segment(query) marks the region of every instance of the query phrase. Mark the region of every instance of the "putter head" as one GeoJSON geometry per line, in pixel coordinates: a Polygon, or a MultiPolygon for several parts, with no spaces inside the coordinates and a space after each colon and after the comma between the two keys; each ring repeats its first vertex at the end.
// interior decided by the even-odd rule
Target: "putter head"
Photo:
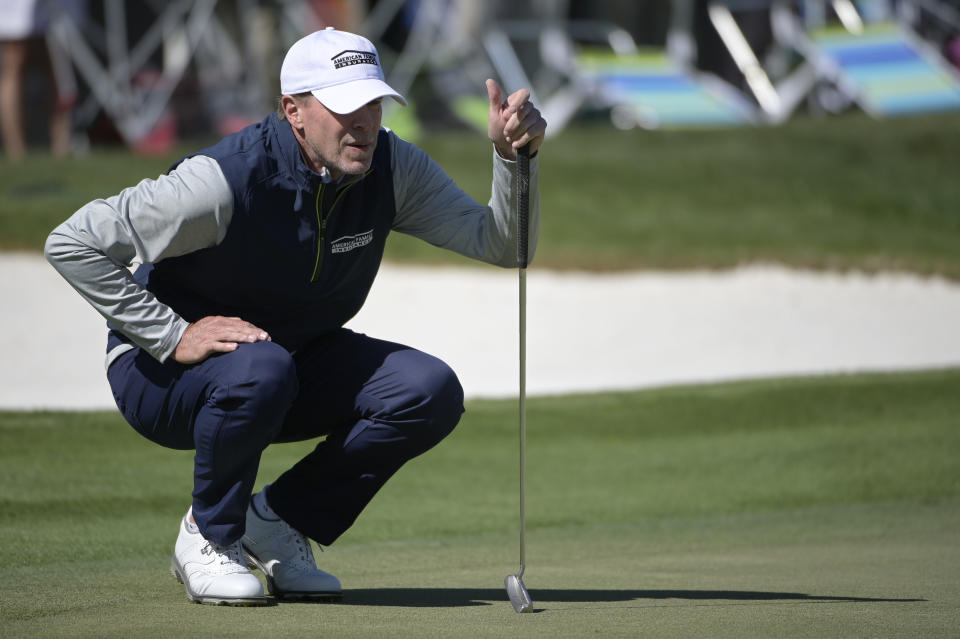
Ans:
{"type": "Polygon", "coordinates": [[[515,574],[511,574],[506,577],[504,582],[510,602],[517,613],[528,613],[533,612],[533,603],[529,594],[521,578],[515,574]]]}

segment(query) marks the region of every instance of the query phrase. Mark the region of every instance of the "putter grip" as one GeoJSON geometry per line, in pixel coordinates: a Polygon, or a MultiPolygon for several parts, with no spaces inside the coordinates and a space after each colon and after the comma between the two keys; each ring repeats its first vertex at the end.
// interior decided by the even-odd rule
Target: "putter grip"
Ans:
{"type": "Polygon", "coordinates": [[[518,229],[518,264],[520,268],[526,268],[528,264],[528,240],[529,218],[529,145],[518,148],[517,167],[517,195],[518,229]]]}

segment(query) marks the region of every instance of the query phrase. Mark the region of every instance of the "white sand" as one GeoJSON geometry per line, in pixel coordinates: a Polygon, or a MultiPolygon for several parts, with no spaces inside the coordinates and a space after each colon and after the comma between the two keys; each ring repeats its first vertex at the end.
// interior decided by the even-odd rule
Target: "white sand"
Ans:
{"type": "MultiPolygon", "coordinates": [[[[648,272],[608,275],[548,272],[533,268],[528,273],[528,393],[535,394],[639,388],[672,384],[775,376],[960,366],[960,285],[945,280],[904,275],[848,275],[793,271],[774,266],[754,266],[721,272],[648,272]]],[[[512,396],[517,392],[517,273],[493,268],[464,269],[384,266],[363,311],[348,325],[355,330],[414,346],[439,356],[454,367],[470,397],[512,396]]],[[[0,367],[0,408],[105,408],[113,405],[103,371],[105,323],[38,255],[4,254],[0,256],[0,299],[5,300],[0,341],[4,365],[0,367]]]]}

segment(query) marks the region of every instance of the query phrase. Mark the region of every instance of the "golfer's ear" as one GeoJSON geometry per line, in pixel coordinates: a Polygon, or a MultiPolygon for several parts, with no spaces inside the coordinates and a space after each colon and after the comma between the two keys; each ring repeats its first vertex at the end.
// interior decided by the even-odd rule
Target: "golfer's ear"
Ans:
{"type": "Polygon", "coordinates": [[[298,101],[290,95],[283,95],[281,98],[281,107],[285,117],[292,126],[302,127],[302,120],[298,101]]]}

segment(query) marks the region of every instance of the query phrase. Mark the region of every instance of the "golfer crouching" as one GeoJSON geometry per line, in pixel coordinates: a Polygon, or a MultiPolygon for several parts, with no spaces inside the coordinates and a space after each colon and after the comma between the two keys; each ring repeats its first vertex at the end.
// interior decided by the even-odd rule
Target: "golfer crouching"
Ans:
{"type": "MultiPolygon", "coordinates": [[[[542,143],[546,124],[524,89],[504,98],[498,84],[486,81],[490,104],[488,134],[494,146],[492,196],[486,207],[465,194],[425,152],[381,127],[382,99],[406,100],[385,83],[376,48],[364,37],[328,28],[304,37],[290,48],[281,67],[279,112],[177,162],[166,174],[84,206],[51,233],[45,247],[47,259],[108,322],[107,376],[119,410],[140,434],[163,447],[195,450],[192,501],[180,523],[171,566],[192,601],[211,604],[260,605],[270,602],[248,564],[264,572],[269,594],[282,599],[337,599],[342,595],[339,579],[319,569],[307,538],[328,546],[347,530],[386,481],[407,461],[431,448],[452,431],[463,413],[463,391],[454,373],[443,361],[409,347],[355,333],[342,327],[361,308],[378,270],[388,232],[399,231],[479,260],[505,267],[516,267],[515,161],[518,147],[529,144],[532,155],[542,143]],[[322,438],[314,450],[257,494],[252,494],[262,451],[272,443],[322,438]]],[[[530,254],[535,246],[538,215],[536,157],[531,161],[530,254]]]]}

